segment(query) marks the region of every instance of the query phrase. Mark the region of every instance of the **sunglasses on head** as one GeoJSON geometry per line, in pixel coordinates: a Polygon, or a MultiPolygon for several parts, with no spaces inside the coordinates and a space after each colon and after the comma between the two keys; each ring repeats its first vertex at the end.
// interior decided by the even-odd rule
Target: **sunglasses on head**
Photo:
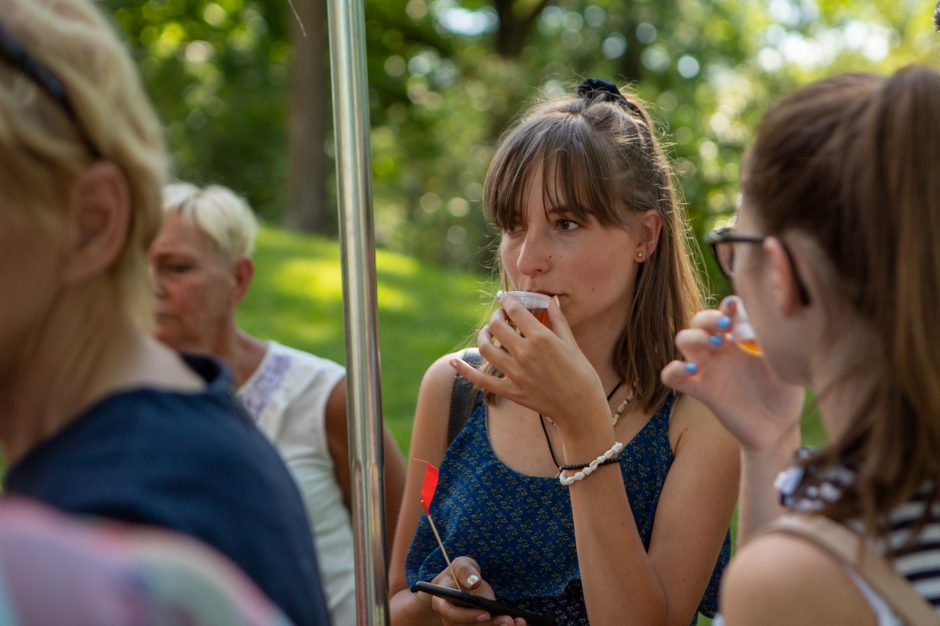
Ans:
{"type": "Polygon", "coordinates": [[[102,154],[82,124],[70,100],[62,82],[57,76],[27,52],[25,48],[0,21],[0,58],[17,69],[56,102],[69,118],[77,130],[89,152],[96,160],[101,158],[102,154]]]}

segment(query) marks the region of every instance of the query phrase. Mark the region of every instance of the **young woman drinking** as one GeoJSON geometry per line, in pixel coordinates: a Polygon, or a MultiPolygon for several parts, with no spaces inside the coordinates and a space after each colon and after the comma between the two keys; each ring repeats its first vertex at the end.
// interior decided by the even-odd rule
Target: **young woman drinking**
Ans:
{"type": "Polygon", "coordinates": [[[698,611],[713,612],[717,581],[728,555],[727,528],[734,504],[738,468],[736,444],[703,404],[671,393],[659,380],[659,370],[677,354],[673,338],[702,303],[686,245],[687,226],[675,196],[671,173],[645,109],[610,83],[589,79],[572,95],[551,100],[533,109],[504,137],[485,180],[485,211],[502,234],[498,255],[504,287],[550,295],[545,325],[508,294],[478,336],[479,355],[486,363],[479,371],[455,354],[442,357],[429,368],[420,390],[410,455],[440,465],[440,483],[430,509],[456,573],[455,582],[418,503],[424,466],[411,462],[391,565],[393,624],[514,623],[511,617],[455,604],[413,589],[417,581],[430,581],[500,600],[566,624],[690,624],[698,611]],[[479,391],[453,441],[447,436],[452,395],[467,380],[479,391]]]}

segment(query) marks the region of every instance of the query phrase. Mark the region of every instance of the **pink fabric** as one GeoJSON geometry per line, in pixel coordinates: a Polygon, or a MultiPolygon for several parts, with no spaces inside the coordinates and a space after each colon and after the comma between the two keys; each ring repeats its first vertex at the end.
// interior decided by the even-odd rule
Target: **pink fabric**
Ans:
{"type": "Polygon", "coordinates": [[[0,622],[16,625],[122,626],[155,625],[204,626],[282,626],[290,623],[239,570],[218,554],[194,540],[161,530],[102,521],[81,521],[66,517],[39,504],[9,497],[0,503],[0,622]]]}

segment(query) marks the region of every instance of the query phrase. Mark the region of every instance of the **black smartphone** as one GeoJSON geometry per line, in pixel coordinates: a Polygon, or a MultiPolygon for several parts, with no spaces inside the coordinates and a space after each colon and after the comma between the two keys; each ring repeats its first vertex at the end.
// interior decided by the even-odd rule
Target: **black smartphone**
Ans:
{"type": "Polygon", "coordinates": [[[524,618],[529,626],[557,626],[555,620],[547,617],[529,612],[508,604],[468,593],[452,588],[421,581],[416,584],[415,589],[421,591],[444,598],[457,605],[465,607],[481,609],[489,612],[492,616],[505,615],[524,618]]]}

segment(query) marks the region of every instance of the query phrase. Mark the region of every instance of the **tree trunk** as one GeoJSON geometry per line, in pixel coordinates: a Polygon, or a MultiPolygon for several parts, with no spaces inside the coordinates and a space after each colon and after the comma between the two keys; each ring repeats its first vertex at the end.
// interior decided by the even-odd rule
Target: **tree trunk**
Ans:
{"type": "Polygon", "coordinates": [[[326,27],[327,20],[325,0],[292,0],[300,22],[291,14],[292,61],[291,72],[292,85],[289,130],[290,162],[289,205],[285,220],[288,227],[296,230],[326,234],[331,223],[327,192],[327,156],[324,149],[329,125],[329,113],[327,81],[327,50],[326,27]]]}
{"type": "Polygon", "coordinates": [[[517,8],[518,0],[495,0],[494,4],[498,17],[499,23],[496,35],[496,50],[499,55],[505,58],[515,58],[519,56],[528,40],[528,36],[541,13],[551,0],[538,0],[526,13],[517,8]]]}
{"type": "Polygon", "coordinates": [[[640,82],[643,77],[643,69],[641,61],[644,46],[636,36],[636,24],[630,19],[629,26],[624,33],[627,43],[627,49],[622,59],[620,70],[622,77],[632,84],[640,82]]]}

